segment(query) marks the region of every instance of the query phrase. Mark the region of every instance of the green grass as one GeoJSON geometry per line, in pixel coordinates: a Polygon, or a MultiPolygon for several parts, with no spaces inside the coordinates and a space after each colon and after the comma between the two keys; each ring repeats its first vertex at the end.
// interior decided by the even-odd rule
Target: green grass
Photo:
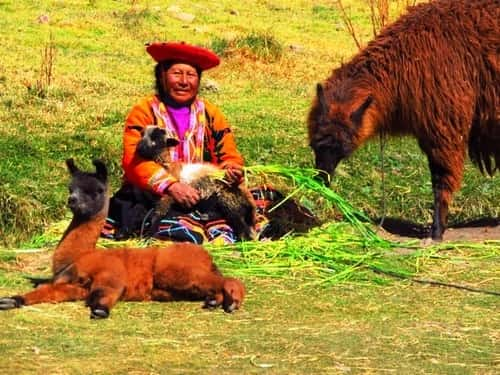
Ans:
{"type": "Polygon", "coordinates": [[[498,365],[497,349],[498,317],[490,315],[498,302],[497,298],[405,283],[392,286],[358,285],[344,285],[340,287],[302,289],[295,281],[278,283],[261,279],[247,279],[248,296],[243,310],[229,316],[220,311],[209,312],[200,309],[198,303],[118,303],[108,321],[92,321],[88,319],[88,312],[81,303],[38,306],[0,314],[0,320],[5,334],[0,337],[1,358],[16,358],[0,364],[3,373],[94,373],[98,374],[121,373],[153,374],[172,373],[261,373],[265,371],[275,374],[330,373],[371,373],[394,372],[398,373],[493,374],[498,365]]]}
{"type": "MultiPolygon", "coordinates": [[[[221,66],[205,73],[203,79],[216,81],[220,91],[202,93],[221,108],[234,129],[238,145],[249,166],[270,165],[308,170],[314,165],[306,134],[306,120],[316,83],[327,78],[331,70],[356,52],[355,44],[344,28],[340,15],[331,1],[219,1],[199,2],[179,0],[174,4],[197,18],[190,24],[171,17],[166,9],[174,3],[158,1],[55,1],[37,2],[5,0],[0,3],[0,22],[3,52],[0,67],[0,244],[9,250],[0,250],[0,296],[30,290],[24,274],[49,274],[51,252],[67,222],[67,175],[63,160],[73,156],[79,164],[90,167],[92,158],[103,158],[110,169],[113,191],[119,186],[122,128],[125,116],[135,102],[152,91],[154,63],[144,50],[144,43],[155,40],[181,40],[212,47],[224,54],[221,66]],[[56,52],[51,85],[39,96],[34,88],[40,77],[41,52],[53,40],[56,52]],[[49,16],[49,24],[36,22],[40,14],[49,16]],[[22,253],[29,248],[39,252],[22,253]]],[[[396,373],[493,374],[499,371],[497,297],[453,289],[416,284],[375,273],[374,268],[386,267],[420,277],[499,291],[497,242],[457,245],[451,249],[422,247],[416,243],[403,250],[364,240],[352,226],[341,221],[304,236],[270,244],[240,246],[241,257],[235,259],[231,249],[210,249],[225,272],[241,276],[247,286],[248,296],[242,310],[232,315],[202,311],[196,303],[118,303],[109,321],[91,322],[83,303],[43,305],[1,313],[0,373],[113,373],[150,374],[175,373],[396,373]]],[[[378,140],[367,144],[339,166],[331,191],[333,201],[314,190],[305,190],[296,196],[325,219],[337,217],[339,198],[371,217],[397,217],[423,224],[431,222],[432,194],[427,162],[413,139],[390,139],[383,151],[384,171],[378,140]]],[[[462,188],[454,197],[449,216],[452,223],[488,216],[500,217],[500,175],[487,179],[467,162],[462,188]]],[[[365,0],[344,0],[361,40],[367,41],[372,34],[365,0]]],[[[270,180],[286,193],[294,191],[289,181],[274,176],[270,180]]],[[[109,247],[117,245],[103,241],[99,245],[109,247]]]]}

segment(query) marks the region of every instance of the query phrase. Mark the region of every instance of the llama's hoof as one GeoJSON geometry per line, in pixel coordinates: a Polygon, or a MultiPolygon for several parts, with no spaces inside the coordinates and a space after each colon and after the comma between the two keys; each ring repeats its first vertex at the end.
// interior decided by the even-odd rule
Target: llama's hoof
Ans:
{"type": "Polygon", "coordinates": [[[109,317],[109,310],[107,307],[103,306],[99,306],[99,307],[92,308],[90,311],[90,318],[93,319],[104,319],[109,317]]]}
{"type": "Polygon", "coordinates": [[[210,309],[211,310],[217,308],[217,303],[216,299],[211,299],[207,298],[204,303],[203,302],[202,308],[206,309],[210,309]]]}
{"type": "Polygon", "coordinates": [[[435,226],[434,223],[431,227],[431,237],[433,241],[438,242],[442,241],[443,239],[443,235],[445,231],[444,227],[440,226],[435,226]]]}
{"type": "Polygon", "coordinates": [[[431,237],[432,241],[436,242],[434,243],[438,243],[442,242],[443,238],[443,233],[433,233],[431,237]]]}
{"type": "Polygon", "coordinates": [[[24,304],[24,300],[25,299],[20,296],[16,296],[12,297],[8,297],[0,298],[0,310],[7,310],[22,307],[24,304]]]}
{"type": "Polygon", "coordinates": [[[237,308],[237,304],[234,302],[228,305],[224,305],[223,308],[226,313],[230,313],[234,312],[237,308]]]}

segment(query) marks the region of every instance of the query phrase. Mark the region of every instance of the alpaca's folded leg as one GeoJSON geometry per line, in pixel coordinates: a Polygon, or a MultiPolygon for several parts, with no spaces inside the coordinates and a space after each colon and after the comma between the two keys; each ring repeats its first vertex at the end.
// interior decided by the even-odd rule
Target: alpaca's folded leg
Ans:
{"type": "Polygon", "coordinates": [[[14,296],[12,297],[6,297],[0,298],[0,310],[7,310],[22,307],[24,304],[24,300],[22,296],[14,296]]]}
{"type": "Polygon", "coordinates": [[[109,317],[110,310],[116,303],[119,299],[123,292],[124,288],[115,289],[107,287],[97,287],[92,289],[87,299],[86,304],[90,309],[90,317],[93,319],[98,319],[105,318],[109,317]]]}
{"type": "Polygon", "coordinates": [[[90,292],[86,301],[86,305],[90,308],[90,317],[93,319],[108,318],[111,309],[121,297],[125,289],[125,282],[120,277],[116,276],[109,272],[105,271],[95,275],[92,284],[90,292]]]}
{"type": "Polygon", "coordinates": [[[226,278],[224,282],[223,295],[224,293],[223,307],[224,311],[230,313],[237,309],[239,309],[242,303],[245,296],[245,288],[242,282],[235,278],[226,278]]]}
{"type": "Polygon", "coordinates": [[[211,274],[212,275],[207,275],[199,285],[201,290],[206,290],[206,297],[202,307],[212,309],[222,306],[225,312],[230,313],[240,308],[245,295],[245,288],[242,282],[234,278],[225,278],[211,274]]]}
{"type": "Polygon", "coordinates": [[[203,303],[202,308],[210,309],[214,309],[222,305],[224,300],[224,296],[222,292],[217,292],[219,293],[210,294],[208,295],[203,303]]]}
{"type": "Polygon", "coordinates": [[[199,273],[195,276],[192,277],[189,290],[193,297],[204,299],[202,306],[202,308],[213,309],[222,305],[224,300],[223,290],[224,278],[214,266],[214,270],[208,273],[199,273]]]}
{"type": "Polygon", "coordinates": [[[58,284],[43,284],[32,291],[23,295],[19,295],[11,297],[1,298],[0,301],[0,310],[4,310],[21,307],[27,305],[32,305],[42,303],[52,303],[82,300],[86,298],[88,294],[88,290],[78,285],[65,283],[60,283],[58,284]]]}

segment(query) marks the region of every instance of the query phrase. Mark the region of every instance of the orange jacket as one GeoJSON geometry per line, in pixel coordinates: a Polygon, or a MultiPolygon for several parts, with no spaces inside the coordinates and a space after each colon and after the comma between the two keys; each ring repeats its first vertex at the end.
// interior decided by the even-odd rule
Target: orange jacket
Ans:
{"type": "MultiPolygon", "coordinates": [[[[169,172],[156,162],[143,159],[135,153],[136,147],[141,138],[141,133],[136,127],[143,127],[158,123],[151,108],[151,104],[155,97],[151,96],[140,100],[132,109],[125,122],[123,138],[123,154],[122,163],[125,181],[133,184],[144,190],[148,190],[161,195],[166,188],[177,180],[169,172]]],[[[207,122],[205,129],[203,152],[203,160],[217,165],[223,168],[228,165],[235,165],[243,166],[244,161],[236,146],[234,136],[222,113],[217,107],[205,100],[200,99],[204,102],[207,122]]]]}

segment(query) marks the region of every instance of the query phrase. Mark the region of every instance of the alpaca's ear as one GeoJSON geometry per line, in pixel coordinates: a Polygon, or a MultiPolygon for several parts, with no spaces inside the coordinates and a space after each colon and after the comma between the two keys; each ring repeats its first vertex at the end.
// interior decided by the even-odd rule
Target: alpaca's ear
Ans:
{"type": "Polygon", "coordinates": [[[74,160],[73,158],[70,158],[66,160],[66,164],[67,168],[71,175],[75,174],[78,170],[79,171],[78,167],[75,165],[74,160]]]}
{"type": "Polygon", "coordinates": [[[107,180],[107,169],[105,164],[100,160],[96,159],[97,160],[93,160],[93,163],[96,168],[96,177],[103,182],[106,182],[107,180]]]}
{"type": "Polygon", "coordinates": [[[323,86],[319,82],[316,87],[316,93],[320,111],[320,118],[324,118],[328,115],[329,109],[329,107],[326,98],[323,86]]]}
{"type": "Polygon", "coordinates": [[[179,143],[179,141],[177,139],[173,138],[167,138],[166,143],[166,147],[174,147],[178,145],[179,143]]]}

